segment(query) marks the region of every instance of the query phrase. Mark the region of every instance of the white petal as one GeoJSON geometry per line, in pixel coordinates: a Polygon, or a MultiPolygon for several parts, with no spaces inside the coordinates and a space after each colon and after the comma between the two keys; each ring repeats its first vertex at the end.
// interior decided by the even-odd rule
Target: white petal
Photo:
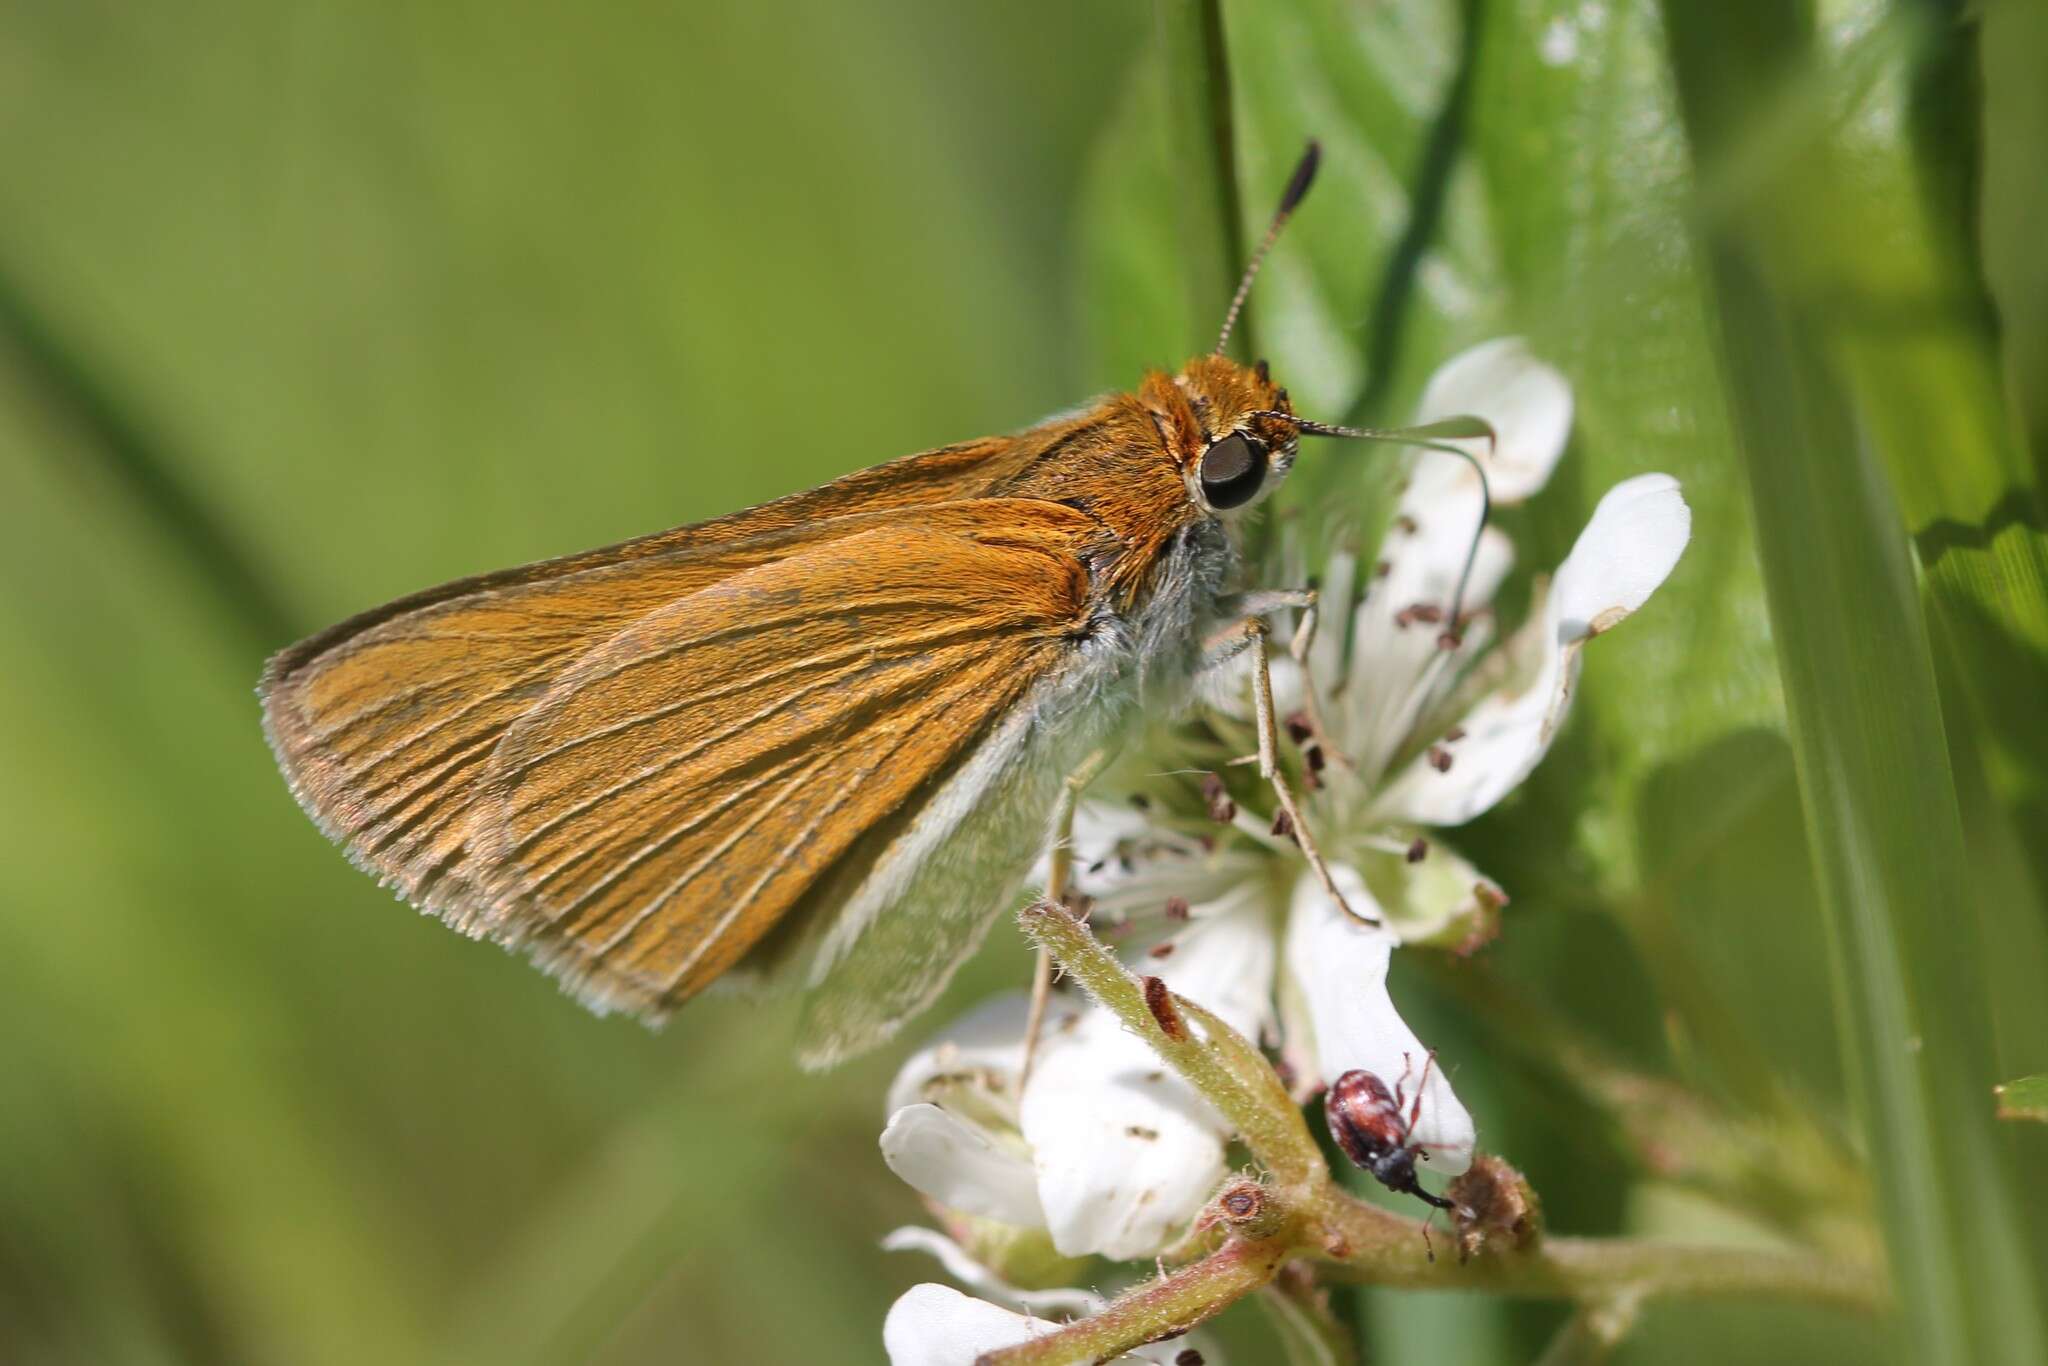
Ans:
{"type": "Polygon", "coordinates": [[[1427,840],[1423,859],[1412,863],[1402,859],[1379,859],[1371,865],[1371,882],[1388,926],[1402,944],[1424,943],[1441,948],[1475,947],[1485,939],[1506,897],[1502,890],[1453,849],[1438,839],[1427,840]]]}
{"type": "Polygon", "coordinates": [[[1637,476],[1614,486],[1603,498],[1553,581],[1552,610],[1557,615],[1561,639],[1581,639],[1603,632],[1638,609],[1672,571],[1690,538],[1690,512],[1676,480],[1667,474],[1653,473],[1637,476]]]}
{"type": "Polygon", "coordinates": [[[1322,619],[1309,653],[1310,672],[1326,691],[1343,679],[1345,624],[1353,611],[1354,595],[1360,590],[1357,559],[1349,552],[1339,551],[1330,557],[1321,576],[1318,609],[1322,619]]]}
{"type": "Polygon", "coordinates": [[[1093,899],[1100,911],[1109,916],[1156,917],[1170,898],[1183,898],[1199,905],[1224,898],[1261,867],[1259,854],[1232,841],[1215,850],[1205,850],[1197,838],[1124,801],[1086,800],[1077,808],[1074,831],[1072,887],[1093,899]]]}
{"type": "Polygon", "coordinates": [[[1486,696],[1457,724],[1464,737],[1441,747],[1451,762],[1447,770],[1425,753],[1387,785],[1377,807],[1385,817],[1428,825],[1455,826],[1482,814],[1523,781],[1545,754],[1568,711],[1585,641],[1619,623],[1640,606],[1673,569],[1689,538],[1690,514],[1675,479],[1650,473],[1622,482],[1605,495],[1552,583],[1542,617],[1528,628],[1541,631],[1541,661],[1533,677],[1519,687],[1486,696]]]}
{"type": "MultiPolygon", "coordinates": [[[[1227,1126],[1218,1113],[1109,1012],[1091,1006],[1073,1028],[1049,1035],[1022,1099],[1020,1119],[1038,1173],[1040,1197],[1056,1249],[1067,1256],[1096,1253],[1120,1260],[1149,1256],[1182,1231],[1224,1177],[1227,1126]]],[[[1255,1037],[1266,1021],[1276,952],[1267,908],[1250,894],[1218,913],[1200,916],[1175,938],[1173,951],[1165,958],[1144,958],[1142,967],[1255,1037]]]]}
{"type": "MultiPolygon", "coordinates": [[[[1511,542],[1489,526],[1473,548],[1483,504],[1477,473],[1463,461],[1426,449],[1418,453],[1396,517],[1380,549],[1387,576],[1370,582],[1354,617],[1348,687],[1336,738],[1374,780],[1393,755],[1406,749],[1413,724],[1483,649],[1490,630],[1483,617],[1467,626],[1461,647],[1447,652],[1437,646],[1454,603],[1466,617],[1488,604],[1514,562],[1511,542]],[[1411,617],[1418,606],[1436,622],[1411,617]]],[[[1534,358],[1519,338],[1503,338],[1481,344],[1444,363],[1425,390],[1417,418],[1423,422],[1461,414],[1484,416],[1495,428],[1497,444],[1476,440],[1450,441],[1486,467],[1494,501],[1502,505],[1524,499],[1545,483],[1568,438],[1572,415],[1571,389],[1560,373],[1534,358]]]]}
{"type": "Polygon", "coordinates": [[[1021,1064],[1022,1041],[1028,1014],[1028,996],[1015,992],[990,998],[948,1026],[935,1040],[906,1059],[891,1085],[886,1102],[891,1113],[916,1102],[930,1099],[925,1090],[935,1079],[974,1076],[995,1095],[998,1103],[1014,1105],[1014,1097],[1006,1094],[1021,1064]]]}
{"type": "MultiPolygon", "coordinates": [[[[1475,1136],[1471,1118],[1457,1098],[1442,1067],[1429,1062],[1430,1054],[1397,1013],[1385,987],[1387,970],[1396,939],[1391,930],[1364,925],[1336,905],[1313,877],[1303,877],[1294,888],[1287,935],[1287,961],[1312,1017],[1317,1059],[1326,1083],[1352,1068],[1372,1072],[1410,1101],[1419,1083],[1423,1102],[1411,1138],[1431,1146],[1424,1170],[1455,1176],[1469,1167],[1475,1136]]],[[[1353,908],[1370,913],[1378,909],[1360,876],[1347,865],[1334,865],[1331,873],[1353,908]]]]}
{"type": "Polygon", "coordinates": [[[1257,1040],[1271,1022],[1271,995],[1277,952],[1274,920],[1267,882],[1271,869],[1262,865],[1222,897],[1193,906],[1190,922],[1170,937],[1174,951],[1161,957],[1152,948],[1133,964],[1138,972],[1159,977],[1178,993],[1195,1000],[1249,1038],[1257,1040]]]}
{"type": "Polygon", "coordinates": [[[1024,1312],[1041,1312],[1080,1316],[1097,1312],[1106,1304],[1102,1297],[1088,1290],[1073,1288],[1024,1290],[1010,1284],[974,1258],[954,1240],[933,1229],[914,1225],[897,1228],[884,1238],[881,1245],[884,1251],[923,1251],[939,1261],[948,1274],[978,1295],[1024,1312]]]}
{"type": "MultiPolygon", "coordinates": [[[[1573,418],[1573,397],[1569,383],[1559,371],[1537,359],[1520,337],[1503,337],[1479,344],[1445,362],[1428,380],[1415,417],[1420,424],[1460,415],[1481,416],[1493,426],[1496,439],[1490,452],[1484,440],[1454,442],[1485,462],[1494,500],[1505,505],[1527,498],[1544,485],[1566,446],[1573,418]]],[[[1434,484],[1440,478],[1477,483],[1470,469],[1460,462],[1424,451],[1417,461],[1418,477],[1434,484]]]]}
{"type": "MultiPolygon", "coordinates": [[[[1391,529],[1382,549],[1389,573],[1373,584],[1354,614],[1352,650],[1345,695],[1332,720],[1336,744],[1360,764],[1369,782],[1406,746],[1412,728],[1442,687],[1453,681],[1490,640],[1484,619],[1468,628],[1461,646],[1447,651],[1438,643],[1447,623],[1410,619],[1407,614],[1419,604],[1447,613],[1470,547],[1478,506],[1474,500],[1468,517],[1428,510],[1391,529]]],[[[1465,597],[1466,611],[1489,601],[1513,563],[1512,544],[1491,527],[1481,539],[1465,597]]]]}
{"type": "Polygon", "coordinates": [[[1040,1197],[1056,1249],[1068,1256],[1099,1254],[1124,1261],[1154,1253],[1186,1224],[1225,1174],[1223,1126],[1220,1117],[1110,1014],[1091,1011],[1080,1029],[1046,1045],[1025,1094],[1021,1118],[1038,1176],[1040,1197]]]}
{"type": "MultiPolygon", "coordinates": [[[[1055,1330],[1059,1325],[1040,1318],[1018,1314],[933,1282],[913,1286],[893,1303],[884,1325],[884,1344],[891,1366],[970,1366],[980,1354],[1004,1347],[1014,1346],[1055,1330]]],[[[1139,1348],[1116,1360],[1148,1362],[1166,1366],[1187,1344],[1178,1340],[1139,1348]]]]}
{"type": "Polygon", "coordinates": [[[970,1366],[981,1353],[1022,1343],[1058,1328],[1055,1323],[1007,1310],[936,1283],[924,1283],[913,1287],[894,1302],[885,1321],[882,1338],[891,1366],[970,1366]]]}
{"type": "Polygon", "coordinates": [[[941,1206],[1015,1225],[1042,1228],[1046,1222],[1039,1202],[1033,1166],[1020,1147],[1010,1147],[981,1128],[929,1103],[907,1105],[893,1113],[879,1143],[886,1163],[899,1178],[941,1206]]]}

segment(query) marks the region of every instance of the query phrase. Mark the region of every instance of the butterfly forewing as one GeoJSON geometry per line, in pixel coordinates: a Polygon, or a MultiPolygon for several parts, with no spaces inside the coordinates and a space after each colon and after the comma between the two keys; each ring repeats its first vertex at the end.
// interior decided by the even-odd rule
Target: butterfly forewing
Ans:
{"type": "Polygon", "coordinates": [[[864,835],[889,817],[899,822],[1026,688],[1058,665],[1086,611],[1087,582],[1075,549],[1095,524],[1061,505],[995,498],[933,505],[910,521],[887,505],[910,495],[877,477],[910,466],[907,488],[940,494],[982,484],[1003,461],[999,450],[974,466],[943,451],[861,473],[878,507],[806,525],[790,506],[813,495],[593,555],[450,586],[340,627],[275,660],[263,688],[272,739],[302,801],[357,860],[469,932],[536,944],[538,956],[596,1003],[660,1014],[737,960],[864,835]]]}
{"type": "Polygon", "coordinates": [[[731,966],[864,834],[916,796],[1068,651],[1086,616],[1086,576],[1063,543],[1090,528],[1085,518],[1052,505],[991,500],[932,511],[919,525],[873,529],[744,573],[649,615],[579,661],[505,736],[489,762],[482,850],[494,899],[544,921],[563,970],[598,994],[638,1008],[667,1009],[731,966]]]}

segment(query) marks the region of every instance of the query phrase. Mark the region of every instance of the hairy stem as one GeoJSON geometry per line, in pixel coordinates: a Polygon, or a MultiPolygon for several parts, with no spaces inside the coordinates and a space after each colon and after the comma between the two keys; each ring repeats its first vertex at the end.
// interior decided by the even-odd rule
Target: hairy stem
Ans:
{"type": "Polygon", "coordinates": [[[1064,1366],[1068,1363],[1108,1360],[1136,1346],[1181,1335],[1268,1282],[1285,1259],[1285,1245],[1275,1240],[1235,1239],[1203,1259],[1125,1294],[1099,1313],[1024,1344],[981,1355],[975,1366],[1064,1366]]]}
{"type": "Polygon", "coordinates": [[[1342,1241],[1321,1254],[1333,1278],[1402,1288],[1478,1291],[1523,1298],[1557,1298],[1596,1303],[1627,1297],[1785,1299],[1874,1314],[1887,1302],[1881,1280],[1872,1268],[1799,1251],[1641,1239],[1545,1237],[1524,1249],[1485,1253],[1462,1262],[1450,1256],[1431,1257],[1421,1237],[1422,1224],[1363,1202],[1331,1185],[1320,1195],[1315,1221],[1342,1241]]]}

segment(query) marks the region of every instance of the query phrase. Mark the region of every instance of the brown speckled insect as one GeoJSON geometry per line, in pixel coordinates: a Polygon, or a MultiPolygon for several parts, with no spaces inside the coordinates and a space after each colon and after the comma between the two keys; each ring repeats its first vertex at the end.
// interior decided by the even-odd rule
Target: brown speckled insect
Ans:
{"type": "Polygon", "coordinates": [[[1367,1171],[1390,1190],[1410,1194],[1439,1209],[1455,1210],[1454,1202],[1425,1190],[1417,1181],[1416,1159],[1427,1160],[1427,1149],[1441,1146],[1414,1141],[1413,1131],[1419,1120],[1423,1093],[1434,1056],[1434,1051],[1427,1055],[1411,1102],[1405,1095],[1407,1067],[1391,1092],[1378,1075],[1358,1068],[1344,1073],[1330,1086],[1324,1104],[1331,1136],[1356,1165],[1367,1171]]]}

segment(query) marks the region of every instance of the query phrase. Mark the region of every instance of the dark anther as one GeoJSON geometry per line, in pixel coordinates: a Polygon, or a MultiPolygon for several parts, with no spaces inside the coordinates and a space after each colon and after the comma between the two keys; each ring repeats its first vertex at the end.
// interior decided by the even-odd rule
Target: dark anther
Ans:
{"type": "Polygon", "coordinates": [[[1328,763],[1324,752],[1319,745],[1310,745],[1304,750],[1304,756],[1309,770],[1312,774],[1322,772],[1328,763]]]}
{"type": "Polygon", "coordinates": [[[1462,643],[1462,636],[1457,630],[1447,630],[1439,634],[1436,642],[1439,649],[1445,651],[1456,650],[1462,643]]]}
{"type": "Polygon", "coordinates": [[[1167,919],[1184,921],[1189,919],[1191,915],[1191,904],[1185,897],[1173,896],[1167,899],[1164,910],[1167,919]]]}
{"type": "Polygon", "coordinates": [[[1453,765],[1453,757],[1451,753],[1440,745],[1433,745],[1428,750],[1427,757],[1429,764],[1440,773],[1447,773],[1453,765]]]}
{"type": "Polygon", "coordinates": [[[1434,625],[1444,621],[1444,611],[1439,605],[1428,603],[1417,603],[1407,609],[1412,620],[1434,625]]]}
{"type": "Polygon", "coordinates": [[[1376,562],[1374,570],[1374,578],[1385,579],[1391,574],[1393,566],[1390,560],[1382,559],[1376,562]]]}
{"type": "Polygon", "coordinates": [[[1170,1041],[1179,1042],[1188,1039],[1188,1032],[1175,1004],[1171,991],[1161,979],[1155,976],[1146,976],[1140,981],[1146,1005],[1161,1030],[1170,1041]]]}
{"type": "Polygon", "coordinates": [[[1195,1349],[1189,1348],[1178,1352],[1174,1359],[1174,1366],[1204,1366],[1204,1359],[1201,1353],[1195,1349]]]}
{"type": "Polygon", "coordinates": [[[1419,525],[1413,517],[1406,514],[1401,514],[1394,519],[1394,527],[1403,533],[1412,535],[1419,530],[1419,525]]]}
{"type": "Polygon", "coordinates": [[[1266,359],[1262,358],[1257,360],[1254,369],[1261,383],[1270,382],[1270,366],[1266,359]]]}
{"type": "Polygon", "coordinates": [[[1205,773],[1201,782],[1201,793],[1211,818],[1221,823],[1228,823],[1234,820],[1237,809],[1224,782],[1216,773],[1205,773]]]}
{"type": "Polygon", "coordinates": [[[1150,811],[1152,802],[1145,794],[1137,793],[1129,797],[1130,805],[1138,811],[1150,811]]]}
{"type": "Polygon", "coordinates": [[[1411,864],[1419,863],[1425,859],[1429,850],[1429,845],[1425,839],[1418,837],[1412,841],[1406,852],[1406,861],[1411,864]]]}
{"type": "Polygon", "coordinates": [[[1284,809],[1276,814],[1270,832],[1277,837],[1292,838],[1295,832],[1292,819],[1288,812],[1284,809]]]}
{"type": "Polygon", "coordinates": [[[1313,736],[1313,728],[1308,721],[1305,711],[1298,711],[1288,714],[1283,723],[1290,739],[1298,745],[1304,743],[1313,736]]]}
{"type": "Polygon", "coordinates": [[[1151,948],[1148,952],[1149,956],[1156,959],[1162,959],[1171,955],[1176,947],[1172,939],[1162,941],[1151,948]]]}
{"type": "Polygon", "coordinates": [[[1466,731],[1460,726],[1453,726],[1444,736],[1445,742],[1455,742],[1466,737],[1466,731]]]}

